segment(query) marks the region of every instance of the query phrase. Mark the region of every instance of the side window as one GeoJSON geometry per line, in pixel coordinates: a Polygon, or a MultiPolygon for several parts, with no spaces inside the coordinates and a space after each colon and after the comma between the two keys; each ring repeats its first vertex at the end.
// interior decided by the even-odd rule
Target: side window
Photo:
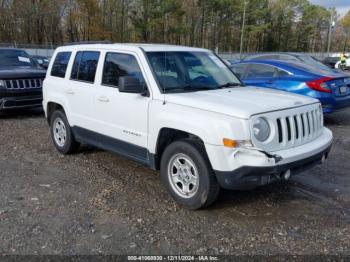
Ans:
{"type": "Polygon", "coordinates": [[[131,76],[139,79],[140,82],[143,83],[145,82],[140,68],[136,59],[133,55],[128,54],[116,53],[107,53],[104,65],[102,80],[102,84],[118,88],[119,77],[124,76],[131,76]]]}
{"type": "Polygon", "coordinates": [[[78,78],[79,67],[81,59],[82,58],[83,52],[77,52],[74,62],[71,74],[71,79],[73,79],[77,80],[78,78]]]}
{"type": "Polygon", "coordinates": [[[268,65],[260,64],[250,64],[248,70],[247,78],[271,78],[275,76],[276,70],[274,67],[268,65]]]}
{"type": "Polygon", "coordinates": [[[66,73],[67,67],[71,56],[71,52],[61,52],[57,54],[53,64],[51,72],[51,76],[60,77],[60,78],[64,78],[66,73]]]}
{"type": "Polygon", "coordinates": [[[283,70],[279,69],[277,69],[277,71],[278,77],[282,77],[289,76],[289,73],[283,70]]]}
{"type": "Polygon", "coordinates": [[[99,52],[88,51],[85,51],[81,52],[77,52],[77,54],[75,58],[72,70],[71,77],[72,80],[77,80],[92,83],[94,83],[97,66],[100,54],[99,52]]]}
{"type": "Polygon", "coordinates": [[[236,64],[238,65],[234,65],[231,67],[234,73],[235,73],[242,79],[246,78],[245,77],[245,73],[247,66],[247,64],[236,64]]]}

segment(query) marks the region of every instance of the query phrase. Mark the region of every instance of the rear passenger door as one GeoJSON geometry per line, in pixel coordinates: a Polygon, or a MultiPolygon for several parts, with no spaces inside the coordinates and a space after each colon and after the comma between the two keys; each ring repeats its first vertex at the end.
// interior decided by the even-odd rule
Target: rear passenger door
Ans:
{"type": "Polygon", "coordinates": [[[69,123],[77,128],[79,127],[89,129],[92,127],[92,116],[91,114],[92,110],[93,96],[95,89],[95,77],[98,63],[100,55],[100,53],[96,51],[80,51],[76,52],[72,68],[70,75],[70,79],[69,83],[65,88],[66,95],[68,99],[70,106],[70,118],[73,123],[69,123]]]}
{"type": "Polygon", "coordinates": [[[104,63],[99,81],[99,85],[94,96],[94,106],[93,113],[95,121],[95,131],[100,134],[104,135],[103,139],[105,144],[107,143],[110,150],[115,151],[139,160],[144,160],[148,157],[147,153],[148,127],[148,108],[151,98],[150,96],[143,96],[139,94],[127,93],[119,92],[118,85],[119,77],[124,76],[130,76],[138,78],[140,82],[146,85],[144,76],[137,55],[131,52],[106,52],[104,59],[104,63]]]}

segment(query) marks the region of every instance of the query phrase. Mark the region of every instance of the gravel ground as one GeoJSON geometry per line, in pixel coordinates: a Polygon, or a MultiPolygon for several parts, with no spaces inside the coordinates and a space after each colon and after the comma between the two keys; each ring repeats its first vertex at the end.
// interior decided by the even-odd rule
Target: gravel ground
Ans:
{"type": "Polygon", "coordinates": [[[9,114],[0,116],[0,172],[1,176],[0,191],[0,254],[153,254],[301,254],[305,255],[324,254],[337,254],[350,255],[350,109],[325,118],[326,125],[334,131],[335,143],[330,157],[326,163],[296,177],[288,183],[272,185],[248,192],[223,191],[215,204],[207,210],[189,211],[180,208],[169,197],[159,179],[159,174],[140,165],[110,153],[86,147],[77,154],[69,156],[63,156],[57,153],[51,141],[46,121],[41,113],[34,112],[9,114]]]}

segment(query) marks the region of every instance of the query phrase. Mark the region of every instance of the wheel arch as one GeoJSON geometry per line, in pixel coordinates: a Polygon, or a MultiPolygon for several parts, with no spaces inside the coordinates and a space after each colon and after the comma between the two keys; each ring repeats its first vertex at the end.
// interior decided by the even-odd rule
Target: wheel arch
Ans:
{"type": "Polygon", "coordinates": [[[201,143],[202,144],[205,151],[206,153],[204,141],[198,136],[197,135],[183,130],[172,128],[166,127],[162,127],[159,131],[156,144],[154,156],[154,169],[159,170],[160,168],[160,163],[162,155],[167,146],[176,141],[186,139],[190,139],[195,140],[201,143]]]}
{"type": "Polygon", "coordinates": [[[51,117],[54,112],[58,110],[62,110],[65,114],[66,113],[64,107],[59,103],[53,102],[51,101],[47,103],[47,114],[46,112],[48,124],[50,125],[51,121],[51,117]]]}

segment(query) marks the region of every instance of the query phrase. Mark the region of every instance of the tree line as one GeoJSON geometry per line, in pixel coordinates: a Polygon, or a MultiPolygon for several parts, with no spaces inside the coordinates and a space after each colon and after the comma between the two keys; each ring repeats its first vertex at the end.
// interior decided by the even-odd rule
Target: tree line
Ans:
{"type": "Polygon", "coordinates": [[[332,30],[331,47],[333,51],[342,51],[347,46],[350,23],[345,18],[339,19],[334,10],[330,10],[320,6],[312,4],[307,0],[0,0],[0,42],[11,43],[42,44],[58,45],[69,42],[108,40],[114,42],[132,42],[165,43],[203,47],[222,51],[235,52],[239,51],[244,9],[246,9],[243,52],[268,51],[295,51],[324,52],[327,48],[327,40],[330,29],[331,15],[336,21],[335,26],[332,30]]]}

